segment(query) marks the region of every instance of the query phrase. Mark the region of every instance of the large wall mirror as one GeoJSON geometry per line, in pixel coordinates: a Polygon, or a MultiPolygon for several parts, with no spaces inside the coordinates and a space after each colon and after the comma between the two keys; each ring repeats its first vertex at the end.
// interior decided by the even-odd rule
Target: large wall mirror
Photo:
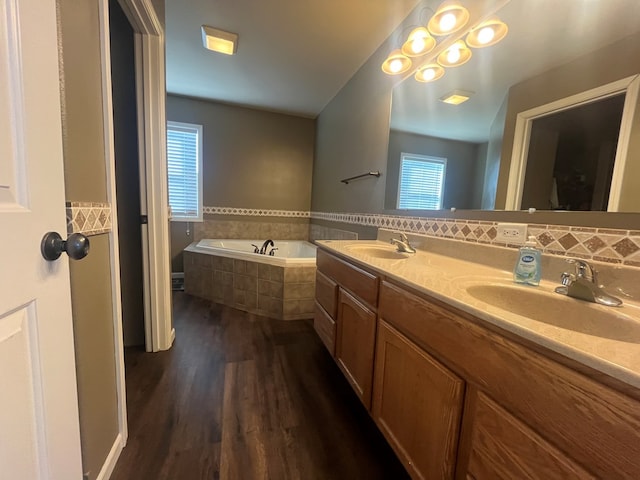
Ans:
{"type": "Polygon", "coordinates": [[[637,13],[637,0],[511,0],[496,13],[510,27],[506,38],[494,46],[474,50],[471,59],[463,65],[446,69],[443,77],[431,83],[420,83],[411,75],[395,86],[392,97],[385,203],[385,209],[399,209],[402,158],[418,157],[435,158],[446,164],[440,202],[424,208],[510,210],[534,208],[538,210],[605,211],[640,212],[640,112],[638,97],[640,78],[640,17],[637,13]],[[440,99],[455,91],[470,92],[469,100],[459,105],[445,104],[440,99]]]}

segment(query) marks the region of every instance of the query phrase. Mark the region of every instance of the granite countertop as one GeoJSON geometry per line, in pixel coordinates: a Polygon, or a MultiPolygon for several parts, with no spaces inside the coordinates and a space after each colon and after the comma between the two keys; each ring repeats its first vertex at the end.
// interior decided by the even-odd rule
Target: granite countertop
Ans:
{"type": "Polygon", "coordinates": [[[623,307],[608,307],[567,297],[553,292],[558,283],[543,280],[538,287],[515,284],[509,271],[422,250],[413,255],[394,255],[394,248],[387,243],[378,241],[325,240],[316,242],[323,249],[340,255],[394,280],[490,323],[635,387],[640,389],[640,304],[625,299],[623,307]],[[374,254],[381,251],[386,259],[374,254]]]}

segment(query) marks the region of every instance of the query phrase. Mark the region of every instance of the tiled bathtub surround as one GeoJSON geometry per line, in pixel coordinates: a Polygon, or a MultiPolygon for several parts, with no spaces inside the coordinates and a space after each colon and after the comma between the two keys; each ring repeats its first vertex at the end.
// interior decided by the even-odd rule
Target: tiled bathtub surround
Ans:
{"type": "MultiPolygon", "coordinates": [[[[528,234],[536,237],[543,252],[547,254],[570,256],[615,264],[640,267],[640,231],[538,224],[533,223],[528,225],[528,234]]],[[[446,238],[456,239],[462,241],[517,248],[521,245],[511,245],[496,240],[498,222],[467,220],[396,216],[371,214],[311,212],[311,218],[329,221],[362,225],[446,238]]]]}
{"type": "Polygon", "coordinates": [[[313,318],[315,290],[315,266],[304,266],[284,267],[186,251],[184,254],[185,292],[248,312],[283,320],[306,319],[313,318]]]}
{"type": "Polygon", "coordinates": [[[112,228],[111,211],[111,205],[107,203],[87,202],[66,202],[67,234],[77,233],[81,233],[88,236],[101,234],[110,232],[112,228]]]}
{"type": "Polygon", "coordinates": [[[309,227],[309,241],[322,240],[358,240],[358,234],[347,230],[343,230],[316,224],[311,224],[309,227]]]}
{"type": "Polygon", "coordinates": [[[269,238],[283,240],[307,240],[309,235],[309,219],[277,219],[269,220],[248,218],[244,219],[231,219],[205,218],[203,222],[193,223],[194,240],[198,241],[205,238],[216,239],[265,239],[269,238]]]}

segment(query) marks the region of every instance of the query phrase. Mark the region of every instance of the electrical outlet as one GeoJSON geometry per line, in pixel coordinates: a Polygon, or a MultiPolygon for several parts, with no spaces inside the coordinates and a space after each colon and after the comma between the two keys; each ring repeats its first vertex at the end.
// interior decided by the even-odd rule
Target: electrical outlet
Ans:
{"type": "Polygon", "coordinates": [[[524,244],[527,239],[527,224],[507,223],[499,223],[497,226],[497,235],[496,240],[512,244],[524,244]]]}

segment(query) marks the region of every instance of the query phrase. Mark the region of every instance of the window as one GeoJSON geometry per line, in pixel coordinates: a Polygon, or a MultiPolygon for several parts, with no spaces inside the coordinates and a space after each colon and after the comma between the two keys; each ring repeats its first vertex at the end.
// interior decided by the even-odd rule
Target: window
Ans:
{"type": "Polygon", "coordinates": [[[168,122],[167,133],[168,188],[169,192],[169,202],[172,213],[172,220],[179,221],[202,221],[202,125],[174,122],[168,122]]]}
{"type": "Polygon", "coordinates": [[[432,157],[414,154],[401,153],[401,158],[398,195],[398,209],[424,209],[433,210],[442,208],[446,162],[446,158],[432,157]]]}

